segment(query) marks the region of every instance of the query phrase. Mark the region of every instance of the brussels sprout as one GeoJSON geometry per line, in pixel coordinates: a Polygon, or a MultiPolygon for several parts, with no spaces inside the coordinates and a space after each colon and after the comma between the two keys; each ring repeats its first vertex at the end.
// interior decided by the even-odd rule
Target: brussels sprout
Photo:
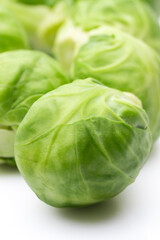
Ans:
{"type": "Polygon", "coordinates": [[[116,195],[133,182],[146,160],[150,151],[151,145],[151,137],[148,125],[148,118],[145,112],[141,107],[141,103],[134,95],[106,87],[91,79],[79,80],[58,88],[45,95],[35,102],[32,106],[17,130],[15,145],[16,162],[21,173],[29,185],[39,198],[45,202],[56,207],[82,206],[96,203],[112,197],[116,195]]]}
{"type": "Polygon", "coordinates": [[[13,149],[15,131],[27,112],[30,107],[33,103],[35,101],[44,94],[54,89],[63,84],[68,83],[68,79],[64,75],[62,70],[57,62],[48,56],[43,53],[34,51],[24,50],[20,50],[18,51],[13,51],[4,53],[0,55],[0,118],[0,158],[6,159],[14,156],[14,147],[13,149]]]}
{"type": "Polygon", "coordinates": [[[147,3],[141,1],[129,0],[102,0],[94,1],[94,5],[92,0],[82,0],[76,2],[73,12],[72,17],[75,25],[80,26],[87,31],[92,29],[96,27],[99,27],[105,24],[117,28],[133,35],[141,39],[154,48],[160,53],[160,29],[158,25],[157,18],[156,14],[154,12],[147,3]]]}
{"type": "Polygon", "coordinates": [[[18,20],[5,8],[1,6],[0,7],[0,53],[3,52],[11,50],[19,49],[23,49],[28,48],[28,46],[27,37],[23,28],[18,20]]]}
{"type": "Polygon", "coordinates": [[[92,32],[91,36],[87,43],[81,47],[76,56],[72,68],[72,76],[73,80],[79,78],[85,79],[89,76],[95,78],[107,86],[132,93],[141,99],[144,108],[148,114],[150,121],[150,127],[153,134],[153,139],[156,140],[159,135],[160,129],[160,59],[157,53],[140,40],[133,37],[125,33],[119,31],[113,28],[103,28],[92,32]],[[103,32],[103,36],[99,34],[103,32]]]}
{"type": "Polygon", "coordinates": [[[15,2],[7,0],[0,0],[0,2],[13,12],[14,14],[19,20],[22,24],[26,30],[29,36],[30,42],[31,47],[34,49],[42,50],[48,53],[51,53],[51,49],[53,45],[55,36],[58,30],[64,21],[68,12],[68,4],[64,1],[60,1],[52,7],[47,6],[43,5],[32,5],[15,2]]]}

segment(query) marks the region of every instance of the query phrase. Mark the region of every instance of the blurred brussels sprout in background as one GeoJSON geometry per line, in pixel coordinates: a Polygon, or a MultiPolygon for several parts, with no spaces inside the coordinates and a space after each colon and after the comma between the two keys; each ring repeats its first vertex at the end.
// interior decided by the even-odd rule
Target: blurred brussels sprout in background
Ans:
{"type": "Polygon", "coordinates": [[[151,146],[151,137],[148,125],[148,118],[146,113],[141,107],[141,102],[133,95],[129,93],[124,93],[117,90],[108,88],[92,79],[74,81],[74,82],[58,88],[45,95],[35,102],[32,106],[17,130],[15,145],[16,162],[21,173],[29,185],[39,198],[45,202],[56,207],[83,206],[93,204],[105,200],[114,196],[120,192],[135,180],[137,175],[147,159],[151,146]]]}
{"type": "Polygon", "coordinates": [[[72,67],[72,80],[79,78],[84,79],[89,76],[95,78],[101,82],[106,86],[133,93],[134,94],[141,99],[144,108],[148,114],[150,121],[150,127],[153,134],[153,139],[156,140],[159,135],[160,129],[160,59],[158,54],[144,43],[144,42],[114,28],[103,28],[92,32],[93,36],[91,36],[87,43],[82,46],[75,57],[72,67]]]}
{"type": "Polygon", "coordinates": [[[142,40],[155,49],[157,53],[160,53],[160,27],[159,27],[156,14],[148,4],[142,1],[138,0],[137,1],[133,0],[107,0],[109,1],[102,0],[96,1],[93,5],[93,0],[83,1],[85,0],[80,0],[72,4],[72,10],[70,16],[62,25],[57,33],[55,43],[53,46],[53,51],[55,55],[64,67],[68,70],[78,47],[87,41],[87,35],[90,35],[90,31],[98,28],[102,26],[109,26],[114,27],[134,36],[142,40]]]}
{"type": "Polygon", "coordinates": [[[87,31],[100,26],[105,25],[112,26],[127,32],[141,39],[154,48],[160,53],[160,29],[157,22],[157,16],[147,3],[141,1],[129,0],[104,0],[94,1],[94,5],[92,0],[82,0],[80,1],[76,1],[73,11],[72,17],[73,21],[76,26],[80,26],[87,31]]]}
{"type": "Polygon", "coordinates": [[[27,36],[20,22],[13,16],[11,12],[7,9],[1,6],[0,7],[0,53],[3,52],[11,50],[19,49],[23,49],[28,48],[28,45],[27,36]]]}
{"type": "Polygon", "coordinates": [[[18,51],[13,51],[4,53],[0,55],[0,118],[0,158],[10,158],[14,156],[13,153],[14,133],[30,107],[36,100],[46,93],[68,82],[68,80],[64,74],[62,69],[56,61],[43,53],[34,51],[24,50],[20,50],[18,51]]]}
{"type": "Polygon", "coordinates": [[[10,10],[12,11],[22,24],[26,30],[28,34],[30,40],[30,44],[33,49],[35,49],[42,50],[50,54],[52,53],[52,47],[54,43],[55,36],[58,30],[68,15],[69,8],[68,7],[68,3],[65,1],[57,1],[57,5],[55,3],[53,7],[50,7],[46,5],[29,5],[13,1],[5,0],[0,0],[0,3],[4,5],[10,10]]]}

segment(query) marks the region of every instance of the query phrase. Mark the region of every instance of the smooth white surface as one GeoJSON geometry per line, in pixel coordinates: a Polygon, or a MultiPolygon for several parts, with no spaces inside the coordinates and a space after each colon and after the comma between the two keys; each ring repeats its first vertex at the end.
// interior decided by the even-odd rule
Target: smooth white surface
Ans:
{"type": "Polygon", "coordinates": [[[0,240],[53,240],[123,240],[160,240],[160,139],[154,147],[150,158],[138,177],[135,183],[129,186],[125,191],[115,198],[106,202],[88,208],[80,209],[57,209],[46,205],[37,198],[30,189],[16,170],[4,167],[0,167],[0,240]]]}

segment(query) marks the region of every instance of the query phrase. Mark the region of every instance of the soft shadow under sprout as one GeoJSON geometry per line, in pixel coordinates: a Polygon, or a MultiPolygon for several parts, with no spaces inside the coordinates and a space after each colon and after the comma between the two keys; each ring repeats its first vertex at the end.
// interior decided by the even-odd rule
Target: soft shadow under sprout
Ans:
{"type": "Polygon", "coordinates": [[[119,196],[104,202],[99,203],[88,207],[80,208],[74,208],[58,209],[56,210],[58,214],[64,218],[66,218],[74,222],[76,221],[78,222],[89,223],[91,224],[110,220],[116,216],[122,211],[124,203],[121,198],[122,194],[119,196]]]}
{"type": "Polygon", "coordinates": [[[147,162],[147,165],[151,163],[153,166],[153,162],[155,161],[159,161],[159,156],[158,158],[159,152],[159,148],[160,140],[157,140],[159,141],[155,141],[157,142],[153,145],[152,150],[150,154],[150,156],[147,162]]]}
{"type": "Polygon", "coordinates": [[[19,172],[16,166],[12,166],[5,164],[1,164],[0,167],[0,175],[9,175],[13,174],[11,175],[15,174],[19,174],[19,172]]]}

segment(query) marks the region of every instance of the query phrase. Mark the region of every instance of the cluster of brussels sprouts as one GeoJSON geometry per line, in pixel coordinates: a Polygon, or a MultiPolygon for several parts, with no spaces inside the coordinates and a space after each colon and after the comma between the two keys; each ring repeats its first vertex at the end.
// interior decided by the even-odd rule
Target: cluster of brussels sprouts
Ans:
{"type": "Polygon", "coordinates": [[[159,10],[155,0],[151,7],[147,0],[47,0],[0,0],[0,156],[0,163],[16,164],[26,181],[39,198],[48,204],[58,207],[68,207],[85,206],[99,202],[115,196],[133,182],[149,156],[152,146],[160,134],[160,28],[158,24],[158,16],[153,9],[159,10]]]}

